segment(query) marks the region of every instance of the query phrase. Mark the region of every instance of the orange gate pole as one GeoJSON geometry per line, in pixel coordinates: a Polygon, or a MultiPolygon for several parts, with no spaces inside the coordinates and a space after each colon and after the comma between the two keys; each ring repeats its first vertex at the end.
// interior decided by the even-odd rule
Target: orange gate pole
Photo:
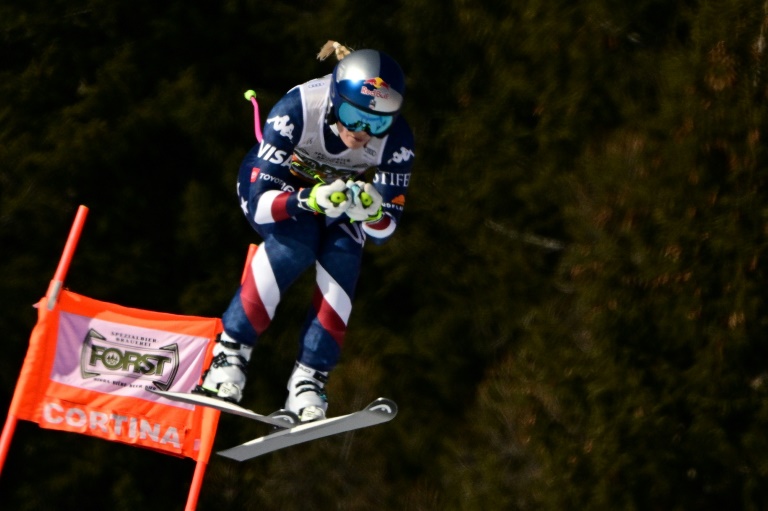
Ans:
{"type": "MultiPolygon", "coordinates": [[[[70,230],[69,236],[65,246],[53,279],[50,283],[46,296],[49,311],[54,308],[64,281],[83,227],[88,210],[84,205],[79,206],[77,214],[70,230]]],[[[18,419],[9,410],[0,439],[0,473],[2,471],[16,426],[18,419]]]]}

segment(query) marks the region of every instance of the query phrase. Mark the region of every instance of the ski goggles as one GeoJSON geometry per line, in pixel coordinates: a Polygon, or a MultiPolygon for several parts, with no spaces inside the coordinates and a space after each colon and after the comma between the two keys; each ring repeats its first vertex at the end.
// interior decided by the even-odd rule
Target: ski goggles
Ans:
{"type": "Polygon", "coordinates": [[[394,121],[394,115],[379,115],[366,112],[344,101],[338,109],[337,114],[338,119],[344,127],[351,131],[364,131],[370,135],[375,136],[383,135],[390,129],[394,121]]]}

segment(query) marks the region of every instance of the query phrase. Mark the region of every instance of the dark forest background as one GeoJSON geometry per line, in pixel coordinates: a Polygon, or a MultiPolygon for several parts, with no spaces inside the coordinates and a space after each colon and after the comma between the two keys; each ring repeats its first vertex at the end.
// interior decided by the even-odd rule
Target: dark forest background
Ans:
{"type": "MultiPolygon", "coordinates": [[[[683,510],[768,510],[768,323],[766,278],[768,249],[766,7],[763,0],[514,1],[503,0],[313,1],[4,0],[0,5],[0,332],[0,409],[7,410],[36,317],[32,304],[45,294],[79,204],[91,209],[66,284],[73,291],[121,305],[182,314],[220,316],[237,286],[249,243],[258,243],[237,205],[235,179],[240,160],[254,143],[251,107],[242,93],[256,89],[263,114],[293,85],[331,72],[333,64],[314,59],[325,40],[384,50],[399,61],[408,75],[405,115],[415,130],[417,159],[405,213],[396,236],[384,246],[369,245],[342,362],[329,384],[333,415],[347,413],[381,395],[397,400],[401,414],[390,424],[285,450],[240,464],[214,455],[205,477],[199,510],[683,510]]],[[[0,507],[5,510],[181,510],[184,506],[194,462],[20,422],[0,480],[0,507]]],[[[244,406],[267,412],[280,406],[312,288],[310,272],[286,296],[251,365],[244,406]]],[[[261,427],[238,417],[222,416],[215,448],[226,448],[264,433],[261,427]]]]}

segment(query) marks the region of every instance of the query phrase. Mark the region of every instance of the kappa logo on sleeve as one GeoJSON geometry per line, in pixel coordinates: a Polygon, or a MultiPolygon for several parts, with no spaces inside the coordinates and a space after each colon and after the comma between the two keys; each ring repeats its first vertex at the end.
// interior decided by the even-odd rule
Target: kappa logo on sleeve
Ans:
{"type": "Polygon", "coordinates": [[[294,125],[290,121],[290,117],[286,115],[284,116],[277,116],[267,119],[266,124],[271,124],[274,130],[282,136],[287,138],[292,141],[293,140],[292,135],[293,135],[294,125]]]}
{"type": "Polygon", "coordinates": [[[415,156],[415,154],[412,150],[402,146],[399,151],[395,151],[392,156],[386,163],[401,163],[410,159],[410,158],[415,156]]]}

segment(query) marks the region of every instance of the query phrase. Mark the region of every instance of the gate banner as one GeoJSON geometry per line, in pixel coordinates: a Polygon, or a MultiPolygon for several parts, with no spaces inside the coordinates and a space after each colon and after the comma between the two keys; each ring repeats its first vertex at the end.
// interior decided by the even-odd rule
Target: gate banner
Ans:
{"type": "Polygon", "coordinates": [[[151,449],[204,462],[208,461],[220,412],[211,409],[173,402],[154,394],[149,390],[191,391],[198,382],[204,368],[210,361],[213,342],[222,329],[221,319],[178,315],[134,309],[100,301],[63,290],[53,310],[48,310],[45,297],[38,304],[38,321],[32,332],[30,343],[9,413],[21,419],[35,422],[44,428],[74,432],[151,449]]]}

